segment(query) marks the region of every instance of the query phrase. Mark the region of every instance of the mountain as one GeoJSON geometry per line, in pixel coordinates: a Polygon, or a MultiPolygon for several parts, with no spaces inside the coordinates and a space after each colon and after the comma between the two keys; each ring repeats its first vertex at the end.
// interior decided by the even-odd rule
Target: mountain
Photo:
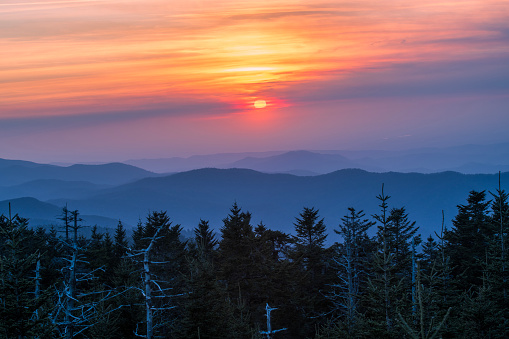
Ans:
{"type": "Polygon", "coordinates": [[[124,163],[158,173],[165,173],[180,172],[203,168],[232,168],[231,163],[238,161],[247,157],[266,157],[284,153],[283,151],[274,151],[272,152],[253,152],[231,153],[223,153],[207,155],[195,155],[188,157],[177,157],[153,159],[135,159],[124,161],[124,163]]]}
{"type": "Polygon", "coordinates": [[[217,168],[245,168],[270,173],[290,173],[298,175],[313,175],[329,173],[340,169],[357,168],[373,172],[406,172],[433,173],[453,170],[467,174],[483,173],[490,174],[509,170],[509,143],[489,145],[467,145],[444,148],[425,148],[393,151],[373,150],[354,151],[350,150],[319,150],[311,151],[231,153],[195,156],[186,158],[150,159],[130,160],[126,163],[159,173],[170,173],[210,167],[217,168]]]}
{"type": "MultiPolygon", "coordinates": [[[[0,201],[0,214],[8,216],[9,214],[9,203],[11,206],[11,214],[13,215],[17,214],[22,217],[29,219],[29,225],[33,227],[42,226],[46,228],[52,225],[58,230],[63,226],[63,222],[57,218],[62,215],[62,207],[66,204],[59,206],[49,203],[40,201],[34,198],[25,197],[23,198],[12,199],[0,201]]],[[[103,230],[108,229],[113,233],[113,229],[118,225],[118,219],[114,219],[102,216],[94,215],[89,215],[80,213],[80,218],[84,220],[80,224],[85,225],[84,230],[79,233],[88,235],[90,227],[88,226],[99,225],[103,230]]],[[[73,205],[71,209],[75,209],[73,205]]]]}
{"type": "Polygon", "coordinates": [[[129,165],[121,163],[113,163],[98,165],[74,165],[67,167],[34,163],[23,161],[0,159],[0,186],[10,186],[17,185],[36,180],[44,180],[53,179],[67,181],[87,181],[93,184],[102,185],[117,185],[133,181],[147,177],[157,176],[157,174],[129,165]]]}
{"type": "MultiPolygon", "coordinates": [[[[202,169],[161,177],[144,179],[131,183],[103,190],[98,194],[82,199],[67,200],[59,199],[50,202],[61,206],[67,201],[85,214],[101,215],[135,224],[139,219],[144,220],[149,211],[166,210],[173,220],[188,229],[196,227],[200,219],[210,220],[212,226],[218,229],[235,201],[244,209],[253,213],[253,225],[263,222],[267,227],[288,232],[293,231],[293,222],[305,206],[318,208],[331,233],[346,213],[349,206],[364,210],[368,216],[379,211],[377,196],[384,184],[386,194],[391,196],[389,207],[406,207],[411,220],[416,220],[424,237],[440,229],[442,221],[442,210],[444,210],[446,225],[451,228],[451,221],[457,213],[456,205],[465,203],[470,190],[496,190],[498,183],[498,175],[467,175],[451,172],[429,174],[407,173],[372,173],[361,170],[342,170],[323,175],[303,177],[286,174],[268,174],[245,169],[202,169]]],[[[503,188],[508,190],[507,178],[509,173],[503,173],[503,188]]]]}
{"type": "Polygon", "coordinates": [[[84,181],[67,181],[52,179],[41,179],[27,182],[17,185],[0,187],[0,200],[1,200],[25,197],[29,196],[43,201],[46,200],[62,198],[73,199],[83,198],[105,188],[110,187],[109,185],[99,185],[84,181]]]}
{"type": "Polygon", "coordinates": [[[359,168],[360,165],[339,154],[324,154],[307,151],[294,151],[263,158],[253,157],[248,157],[230,164],[230,168],[246,168],[268,173],[299,173],[320,174],[329,173],[340,169],[355,168],[359,168]]]}

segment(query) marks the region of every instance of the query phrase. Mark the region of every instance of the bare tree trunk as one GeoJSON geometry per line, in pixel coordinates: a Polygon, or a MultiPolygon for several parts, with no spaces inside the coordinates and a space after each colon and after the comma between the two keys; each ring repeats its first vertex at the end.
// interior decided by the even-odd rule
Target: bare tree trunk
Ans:
{"type": "Polygon", "coordinates": [[[72,316],[72,311],[74,308],[74,302],[76,298],[76,268],[78,252],[78,241],[77,237],[78,229],[78,210],[72,212],[74,223],[73,229],[72,252],[73,250],[68,283],[68,293],[65,313],[66,331],[66,338],[71,338],[74,336],[74,332],[72,316]]]}
{"type": "Polygon", "coordinates": [[[144,257],[143,263],[144,269],[145,298],[146,308],[146,320],[147,324],[146,337],[148,339],[153,339],[153,327],[154,329],[153,320],[153,315],[152,294],[151,283],[152,283],[150,271],[150,252],[153,246],[157,239],[157,237],[162,228],[163,227],[159,227],[152,238],[148,247],[143,251],[144,257]]]}
{"type": "Polygon", "coordinates": [[[501,172],[499,171],[499,203],[500,225],[500,229],[501,251],[502,268],[503,284],[503,294],[504,300],[506,297],[506,290],[505,285],[506,287],[505,265],[505,250],[504,237],[503,216],[502,194],[501,185],[501,172]]]}
{"type": "Polygon", "coordinates": [[[145,290],[146,312],[146,324],[147,328],[146,337],[148,339],[153,339],[153,317],[152,306],[151,285],[150,287],[151,280],[149,262],[149,252],[152,245],[152,241],[146,250],[145,250],[143,263],[144,267],[144,276],[145,290]]]}

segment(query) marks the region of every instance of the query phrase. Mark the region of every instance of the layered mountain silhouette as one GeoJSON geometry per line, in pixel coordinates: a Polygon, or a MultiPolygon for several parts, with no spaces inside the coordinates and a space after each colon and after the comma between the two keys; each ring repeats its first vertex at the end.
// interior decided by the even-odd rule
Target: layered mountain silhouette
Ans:
{"type": "Polygon", "coordinates": [[[157,174],[151,172],[137,167],[121,163],[114,163],[98,165],[90,165],[78,164],[67,167],[53,165],[41,164],[26,161],[10,160],[0,159],[0,186],[10,186],[22,184],[31,181],[45,179],[54,179],[66,181],[87,181],[94,184],[105,185],[117,185],[146,177],[157,176],[157,174]]]}
{"type": "MultiPolygon", "coordinates": [[[[244,210],[251,212],[253,226],[261,222],[270,228],[292,233],[295,219],[305,206],[318,208],[333,238],[332,229],[336,228],[349,207],[363,209],[368,217],[379,211],[377,196],[384,185],[384,193],[390,196],[389,207],[406,207],[410,220],[414,220],[421,229],[421,233],[426,236],[440,230],[442,222],[442,209],[445,215],[445,224],[448,228],[457,211],[456,205],[465,203],[470,190],[486,190],[494,192],[498,186],[498,174],[467,175],[454,172],[445,172],[430,174],[385,172],[375,173],[357,169],[341,170],[326,174],[311,176],[299,176],[288,174],[271,174],[245,169],[218,169],[208,168],[155,177],[151,172],[149,177],[117,185],[104,185],[96,183],[106,180],[104,174],[100,180],[93,178],[93,182],[56,180],[39,180],[1,188],[0,213],[7,214],[7,203],[11,202],[13,211],[31,219],[31,225],[59,223],[57,219],[66,203],[70,209],[78,209],[87,225],[96,224],[107,227],[114,227],[120,218],[126,225],[135,225],[139,220],[143,221],[150,211],[165,210],[175,223],[180,223],[186,230],[196,227],[200,219],[210,220],[211,226],[218,230],[234,201],[244,210]],[[6,196],[16,191],[24,193],[25,197],[6,196]]],[[[508,191],[509,173],[502,173],[502,186],[508,191]]],[[[108,169],[108,166],[98,165],[96,169],[108,169]]],[[[83,176],[92,176],[89,172],[83,176]]],[[[125,176],[126,180],[134,177],[125,176]]]]}
{"type": "Polygon", "coordinates": [[[492,174],[501,171],[509,171],[509,143],[490,145],[468,145],[445,148],[427,148],[396,151],[367,150],[359,151],[307,151],[244,153],[228,153],[209,155],[199,155],[186,158],[178,157],[163,159],[148,159],[130,160],[125,163],[159,173],[172,173],[208,167],[219,168],[246,168],[268,173],[290,173],[298,175],[316,175],[329,173],[340,169],[357,168],[373,172],[387,172],[391,171],[408,173],[408,172],[431,173],[447,171],[456,171],[466,174],[492,174]]]}
{"type": "MultiPolygon", "coordinates": [[[[0,201],[0,214],[7,216],[9,215],[9,204],[12,217],[17,214],[21,217],[29,219],[29,225],[35,228],[40,227],[47,229],[54,227],[57,232],[63,232],[62,222],[58,218],[62,217],[62,206],[57,206],[50,203],[43,202],[33,198],[22,198],[0,201]]],[[[114,219],[102,216],[80,214],[79,216],[82,220],[79,224],[83,226],[79,233],[87,236],[90,234],[92,226],[96,225],[100,231],[107,231],[113,234],[112,230],[118,223],[118,219],[114,219]]]]}

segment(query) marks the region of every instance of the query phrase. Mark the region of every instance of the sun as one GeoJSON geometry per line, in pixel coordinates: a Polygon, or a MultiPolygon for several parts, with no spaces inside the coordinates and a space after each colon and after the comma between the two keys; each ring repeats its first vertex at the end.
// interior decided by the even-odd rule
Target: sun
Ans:
{"type": "Polygon", "coordinates": [[[265,108],[266,106],[267,105],[265,100],[256,100],[254,103],[254,107],[257,108],[265,108]]]}

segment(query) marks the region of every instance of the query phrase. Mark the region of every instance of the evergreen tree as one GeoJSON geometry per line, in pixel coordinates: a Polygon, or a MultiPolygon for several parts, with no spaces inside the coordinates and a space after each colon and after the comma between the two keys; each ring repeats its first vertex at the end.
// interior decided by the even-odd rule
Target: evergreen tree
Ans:
{"type": "Polygon", "coordinates": [[[143,225],[141,218],[138,222],[136,227],[133,232],[132,236],[133,248],[135,249],[139,249],[143,247],[142,241],[144,237],[145,233],[144,225],[143,225]]]}
{"type": "Polygon", "coordinates": [[[204,256],[208,258],[212,258],[213,253],[215,250],[219,242],[215,238],[213,231],[210,228],[208,221],[200,220],[198,227],[194,229],[195,238],[195,242],[198,248],[199,253],[204,256]]]}
{"type": "Polygon", "coordinates": [[[414,263],[412,259],[414,245],[420,243],[420,238],[415,236],[418,229],[414,222],[410,222],[404,208],[393,208],[389,211],[387,202],[390,197],[384,194],[382,185],[382,192],[377,198],[380,202],[380,213],[372,216],[379,223],[376,238],[378,246],[372,260],[371,276],[369,280],[368,289],[366,296],[367,314],[372,325],[369,330],[372,336],[391,337],[403,335],[401,327],[397,326],[397,313],[410,314],[415,314],[415,307],[411,313],[415,290],[412,285],[412,274],[414,263]]]}
{"type": "Polygon", "coordinates": [[[457,279],[455,280],[458,288],[465,291],[469,289],[473,286],[482,286],[483,271],[482,264],[486,257],[488,240],[495,234],[495,230],[487,212],[491,202],[486,201],[486,195],[484,191],[479,192],[475,191],[471,191],[467,200],[467,205],[458,205],[458,213],[453,221],[453,228],[449,231],[445,232],[446,248],[446,252],[450,259],[453,274],[457,279]]]}
{"type": "Polygon", "coordinates": [[[367,277],[367,251],[371,246],[367,231],[374,223],[365,218],[363,211],[357,211],[353,208],[348,208],[349,213],[341,219],[338,230],[333,230],[343,238],[343,243],[337,244],[333,259],[335,264],[337,278],[336,282],[331,285],[333,288],[329,296],[332,300],[336,308],[340,309],[342,315],[340,318],[341,325],[337,325],[346,330],[344,335],[348,337],[356,337],[359,335],[360,315],[359,307],[361,290],[364,290],[367,277]]]}
{"type": "Polygon", "coordinates": [[[402,277],[409,277],[412,265],[411,266],[412,246],[418,245],[421,241],[419,236],[414,239],[415,235],[419,228],[415,226],[416,222],[410,222],[408,219],[408,215],[404,207],[391,209],[388,219],[388,224],[386,229],[386,233],[388,249],[392,257],[392,261],[395,271],[402,277]]]}
{"type": "Polygon", "coordinates": [[[492,243],[491,250],[493,258],[491,268],[494,266],[499,266],[497,272],[492,272],[497,276],[500,283],[495,288],[495,290],[499,290],[501,293],[499,300],[503,303],[507,302],[509,290],[509,267],[507,263],[507,260],[509,252],[506,244],[509,233],[509,193],[507,193],[501,189],[500,176],[499,172],[499,186],[496,193],[491,193],[493,200],[491,206],[493,212],[491,218],[490,218],[495,235],[491,242],[492,243]]]}
{"type": "Polygon", "coordinates": [[[172,336],[171,332],[178,311],[176,307],[179,302],[174,299],[182,293],[183,277],[185,273],[186,243],[180,240],[182,228],[179,224],[173,225],[166,211],[149,213],[143,226],[138,225],[137,234],[135,240],[135,250],[131,257],[138,258],[143,268],[143,284],[141,288],[144,294],[146,309],[146,316],[144,324],[147,338],[151,338],[155,335],[162,336],[172,336]]]}
{"type": "Polygon", "coordinates": [[[115,230],[114,241],[114,255],[116,260],[118,260],[124,256],[125,256],[128,249],[128,245],[129,245],[127,238],[125,227],[124,227],[122,222],[119,220],[118,224],[115,230]]]}
{"type": "Polygon", "coordinates": [[[319,280],[325,265],[324,260],[324,243],[327,237],[326,228],[323,218],[319,220],[318,211],[317,209],[305,207],[294,224],[296,233],[295,242],[296,247],[295,252],[296,256],[299,257],[305,271],[309,273],[310,277],[312,283],[319,280]]]}
{"type": "Polygon", "coordinates": [[[422,245],[422,258],[420,266],[422,270],[426,272],[430,270],[439,263],[440,257],[440,252],[439,245],[431,235],[430,235],[422,245]]]}
{"type": "Polygon", "coordinates": [[[303,324],[300,336],[311,336],[330,308],[329,301],[324,295],[329,278],[327,274],[333,271],[327,272],[328,263],[328,254],[324,246],[327,235],[324,220],[319,218],[319,209],[305,207],[294,223],[296,235],[293,240],[294,244],[294,248],[291,255],[303,275],[298,281],[298,289],[296,303],[298,302],[301,314],[303,324]]]}
{"type": "Polygon", "coordinates": [[[245,304],[249,308],[252,295],[251,290],[253,283],[253,279],[256,274],[255,265],[253,258],[254,236],[253,228],[250,223],[252,215],[248,212],[244,212],[234,203],[227,217],[223,221],[223,226],[220,230],[222,235],[218,250],[218,266],[220,279],[226,282],[226,287],[230,297],[234,303],[240,304],[245,304]]]}
{"type": "Polygon", "coordinates": [[[255,236],[253,248],[253,267],[256,273],[253,277],[252,300],[253,306],[251,311],[255,326],[259,328],[266,328],[266,304],[276,305],[277,310],[271,319],[272,329],[286,328],[286,330],[277,334],[277,338],[290,338],[302,336],[296,325],[302,323],[301,315],[299,311],[303,297],[302,293],[298,287],[298,283],[303,281],[304,277],[300,271],[298,265],[290,259],[292,240],[291,236],[279,231],[269,229],[261,222],[255,229],[255,236]]]}
{"type": "Polygon", "coordinates": [[[251,257],[251,251],[254,239],[254,233],[250,223],[251,215],[249,212],[242,212],[236,203],[234,203],[227,218],[223,219],[224,226],[220,229],[222,236],[218,249],[220,274],[228,283],[228,291],[238,291],[239,285],[245,286],[252,273],[251,266],[252,262],[251,257]]]}
{"type": "Polygon", "coordinates": [[[400,289],[399,281],[396,278],[394,272],[394,265],[390,251],[389,242],[390,236],[388,233],[389,222],[388,215],[388,205],[387,201],[391,197],[384,194],[384,185],[382,185],[382,193],[376,197],[380,202],[380,213],[372,216],[379,223],[376,237],[377,245],[371,264],[372,266],[371,271],[372,275],[368,281],[368,287],[364,302],[367,307],[367,313],[370,323],[369,333],[373,336],[382,337],[387,337],[393,335],[395,316],[395,304],[394,295],[396,290],[400,289]]]}
{"type": "MultiPolygon", "coordinates": [[[[248,322],[250,318],[245,315],[246,310],[238,307],[239,303],[233,303],[229,297],[225,286],[218,281],[212,260],[212,252],[205,253],[200,250],[197,256],[189,258],[190,269],[185,282],[187,292],[183,298],[182,311],[174,327],[175,336],[181,338],[235,338],[250,337],[252,330],[248,322]]],[[[197,228],[197,238],[203,239],[202,235],[207,234],[208,224],[200,222],[201,227],[197,228]]],[[[197,241],[199,248],[207,247],[212,250],[213,246],[203,246],[201,241],[197,241]]],[[[210,240],[205,243],[210,245],[214,241],[213,237],[206,236],[210,240]]]]}
{"type": "Polygon", "coordinates": [[[47,305],[49,295],[45,292],[38,290],[39,279],[33,279],[38,276],[36,270],[40,255],[36,249],[30,247],[30,242],[33,238],[33,232],[28,230],[28,220],[18,216],[8,217],[1,215],[0,222],[0,336],[4,338],[20,338],[49,336],[52,328],[47,305]]]}

